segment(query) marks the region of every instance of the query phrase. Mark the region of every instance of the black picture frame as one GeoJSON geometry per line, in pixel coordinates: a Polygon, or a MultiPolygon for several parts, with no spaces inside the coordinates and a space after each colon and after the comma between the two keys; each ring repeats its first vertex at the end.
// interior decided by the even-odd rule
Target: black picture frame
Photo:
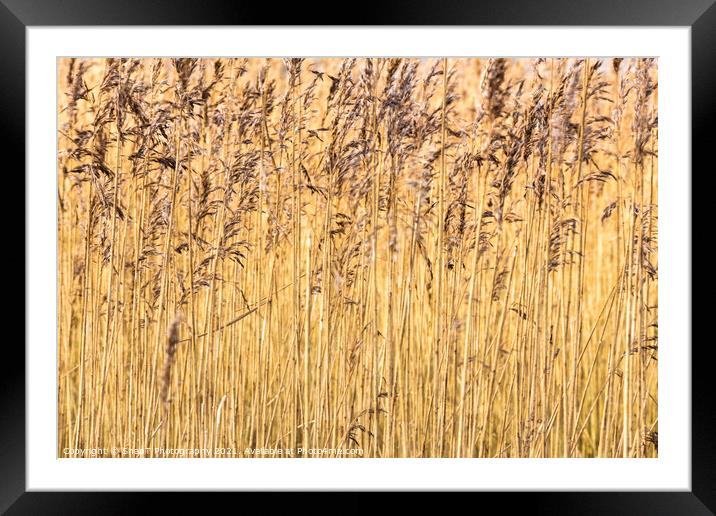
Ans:
{"type": "MultiPolygon", "coordinates": [[[[393,1],[389,3],[367,0],[360,3],[360,8],[342,11],[336,4],[322,1],[288,3],[280,8],[274,3],[211,0],[200,2],[157,0],[0,0],[0,112],[0,140],[7,149],[24,149],[26,103],[33,101],[25,96],[26,32],[27,26],[68,25],[280,25],[284,24],[377,25],[498,25],[691,26],[692,120],[692,169],[710,172],[707,160],[716,137],[713,120],[716,113],[716,0],[551,0],[547,3],[530,0],[487,0],[468,2],[393,1]]],[[[547,514],[713,514],[716,510],[716,434],[711,376],[710,339],[679,343],[692,348],[692,491],[684,492],[509,493],[480,493],[481,500],[488,496],[507,510],[521,507],[547,514]]],[[[19,345],[6,346],[3,372],[0,376],[0,511],[9,514],[102,514],[142,512],[150,507],[149,500],[161,495],[162,510],[166,513],[191,511],[193,504],[185,494],[111,493],[54,493],[26,492],[25,354],[19,345]]],[[[321,505],[331,510],[342,507],[341,512],[362,512],[376,506],[356,492],[321,505]]],[[[17,152],[15,175],[24,178],[24,153],[17,152]]],[[[410,497],[410,504],[424,504],[424,497],[419,494],[410,497]]],[[[211,505],[232,495],[211,495],[211,505]]],[[[241,503],[247,508],[245,492],[241,503]]]]}

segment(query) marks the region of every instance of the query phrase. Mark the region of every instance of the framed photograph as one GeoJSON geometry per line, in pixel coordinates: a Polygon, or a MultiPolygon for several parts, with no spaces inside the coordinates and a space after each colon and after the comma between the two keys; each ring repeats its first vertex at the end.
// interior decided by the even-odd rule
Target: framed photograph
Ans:
{"type": "MultiPolygon", "coordinates": [[[[124,513],[147,504],[137,491],[350,491],[355,504],[369,491],[468,491],[520,501],[549,513],[712,514],[716,507],[713,411],[707,345],[691,338],[691,171],[704,161],[713,136],[716,9],[710,0],[531,4],[523,0],[465,5],[364,5],[347,26],[311,14],[329,9],[316,4],[269,8],[246,4],[147,2],[1,0],[3,138],[25,172],[25,354],[14,348],[2,398],[0,509],[11,514],[124,513]]],[[[164,495],[164,501],[187,511],[186,500],[164,495]]]]}

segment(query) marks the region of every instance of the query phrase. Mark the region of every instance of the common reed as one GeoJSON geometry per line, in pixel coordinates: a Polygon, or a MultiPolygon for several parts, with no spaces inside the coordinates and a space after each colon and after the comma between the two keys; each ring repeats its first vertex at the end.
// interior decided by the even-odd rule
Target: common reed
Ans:
{"type": "Polygon", "coordinates": [[[389,58],[191,59],[75,59],[58,61],[58,456],[66,448],[114,448],[115,457],[143,448],[145,456],[166,456],[160,449],[196,449],[199,456],[273,456],[266,449],[294,450],[286,456],[455,457],[653,457],[657,455],[658,260],[657,62],[651,59],[442,59],[389,58]]]}

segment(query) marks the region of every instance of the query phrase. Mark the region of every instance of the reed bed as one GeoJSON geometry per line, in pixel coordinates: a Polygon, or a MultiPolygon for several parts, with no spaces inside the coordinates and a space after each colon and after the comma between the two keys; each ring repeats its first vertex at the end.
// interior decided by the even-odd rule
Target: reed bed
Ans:
{"type": "Polygon", "coordinates": [[[58,457],[69,449],[104,449],[104,456],[125,456],[142,449],[145,456],[166,456],[163,450],[194,449],[197,456],[285,456],[440,457],[655,457],[658,444],[657,387],[657,62],[651,59],[423,59],[401,58],[299,59],[75,59],[58,60],[58,457]]]}

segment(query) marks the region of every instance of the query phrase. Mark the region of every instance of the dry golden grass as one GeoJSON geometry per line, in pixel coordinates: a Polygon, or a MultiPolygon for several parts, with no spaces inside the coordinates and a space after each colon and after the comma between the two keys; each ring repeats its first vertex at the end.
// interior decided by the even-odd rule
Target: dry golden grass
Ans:
{"type": "Polygon", "coordinates": [[[199,449],[198,456],[262,456],[254,448],[320,450],[319,456],[342,456],[351,448],[373,457],[652,457],[657,455],[657,66],[649,59],[370,59],[67,59],[59,61],[58,250],[59,256],[58,455],[68,448],[105,448],[111,456],[127,456],[121,449],[146,449],[145,456],[167,456],[157,449],[199,449]]]}

